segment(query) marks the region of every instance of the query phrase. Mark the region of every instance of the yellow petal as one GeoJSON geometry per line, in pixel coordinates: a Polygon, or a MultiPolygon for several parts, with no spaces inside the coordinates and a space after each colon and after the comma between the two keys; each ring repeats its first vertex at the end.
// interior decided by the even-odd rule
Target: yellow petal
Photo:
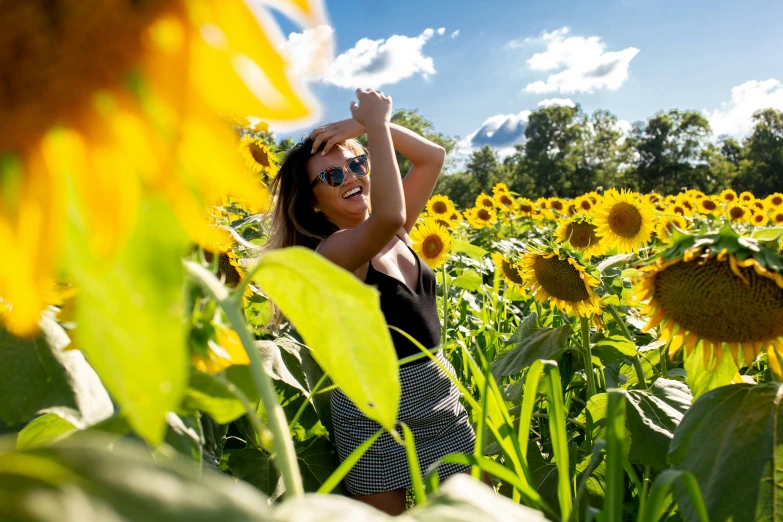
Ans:
{"type": "Polygon", "coordinates": [[[783,369],[781,369],[781,365],[777,355],[775,351],[772,346],[768,346],[766,350],[767,352],[770,369],[779,377],[783,377],[783,369]]]}

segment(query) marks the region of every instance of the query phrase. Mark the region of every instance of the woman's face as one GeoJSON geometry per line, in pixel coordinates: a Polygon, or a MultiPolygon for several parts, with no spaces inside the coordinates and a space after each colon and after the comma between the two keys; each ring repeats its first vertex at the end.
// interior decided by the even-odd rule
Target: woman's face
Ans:
{"type": "Polygon", "coordinates": [[[319,179],[312,189],[316,207],[322,212],[329,221],[341,228],[350,228],[358,225],[367,219],[370,206],[370,176],[365,176],[358,178],[346,167],[347,161],[358,155],[347,148],[335,146],[325,156],[317,152],[309,159],[307,166],[309,179],[311,183],[319,173],[331,167],[342,167],[346,174],[345,182],[341,187],[334,189],[319,179]]]}

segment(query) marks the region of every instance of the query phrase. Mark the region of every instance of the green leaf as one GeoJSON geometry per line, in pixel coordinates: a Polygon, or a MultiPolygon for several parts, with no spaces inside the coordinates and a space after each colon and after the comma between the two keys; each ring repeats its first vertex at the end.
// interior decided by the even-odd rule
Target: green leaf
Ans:
{"type": "Polygon", "coordinates": [[[201,415],[201,421],[204,437],[204,442],[202,454],[202,459],[205,465],[209,466],[215,470],[219,469],[226,441],[226,437],[228,429],[228,424],[220,424],[208,415],[201,415]]]}
{"type": "Polygon", "coordinates": [[[483,521],[524,522],[543,522],[547,520],[542,512],[518,504],[509,499],[497,494],[488,486],[464,474],[457,474],[446,480],[436,492],[429,497],[428,502],[424,505],[414,507],[405,515],[419,522],[470,522],[483,521]]]}
{"type": "Polygon", "coordinates": [[[523,321],[511,339],[518,341],[515,347],[499,356],[492,364],[491,369],[493,375],[497,380],[504,376],[517,374],[537,360],[557,358],[566,347],[571,333],[571,328],[568,324],[558,328],[545,327],[540,329],[536,323],[537,317],[535,313],[531,313],[523,321]]]}
{"type": "Polygon", "coordinates": [[[621,361],[629,363],[636,354],[637,349],[635,344],[624,336],[618,335],[613,335],[602,339],[595,343],[591,348],[593,356],[598,357],[604,365],[608,365],[614,362],[621,361]]]}
{"type": "Polygon", "coordinates": [[[29,423],[19,432],[16,443],[17,449],[25,449],[48,445],[61,439],[76,430],[76,427],[68,421],[53,413],[47,413],[35,419],[29,423]]]}
{"type": "MultiPolygon", "coordinates": [[[[737,384],[718,388],[703,394],[694,402],[676,430],[669,452],[669,461],[674,469],[692,473],[697,479],[711,522],[721,522],[731,519],[735,522],[779,519],[783,502],[783,477],[780,472],[783,449],[783,414],[780,407],[783,389],[777,382],[759,385],[737,384]]],[[[689,522],[698,519],[690,498],[681,487],[675,487],[682,517],[689,522]]]]}
{"type": "Polygon", "coordinates": [[[607,442],[606,451],[606,494],[602,514],[604,522],[621,522],[623,518],[622,508],[624,496],[625,478],[625,428],[626,390],[616,389],[607,392],[607,423],[606,438],[607,442]]]}
{"type": "Polygon", "coordinates": [[[219,424],[226,424],[242,416],[246,411],[242,403],[225,386],[212,376],[199,372],[194,371],[191,376],[190,384],[186,391],[182,407],[186,411],[200,410],[208,414],[219,424]]]}
{"type": "Polygon", "coordinates": [[[76,315],[78,324],[76,344],[85,354],[113,398],[119,405],[133,430],[154,446],[162,441],[166,428],[165,414],[176,409],[180,402],[187,382],[189,357],[186,349],[185,328],[181,317],[183,273],[181,257],[185,244],[185,238],[173,214],[163,203],[151,199],[142,201],[134,228],[115,259],[109,264],[104,257],[91,258],[87,240],[77,224],[71,227],[72,239],[69,243],[68,255],[75,284],[80,290],[76,315]]]}
{"type": "Polygon", "coordinates": [[[649,390],[629,390],[627,394],[626,423],[632,440],[629,457],[632,461],[662,471],[668,467],[666,459],[674,433],[683,416],[691,406],[692,396],[687,386],[677,381],[659,378],[653,384],[649,390]]]}
{"type": "MultiPolygon", "coordinates": [[[[317,492],[341,464],[334,445],[327,437],[319,436],[304,442],[295,444],[298,462],[302,475],[302,480],[306,492],[317,492]]],[[[334,491],[344,492],[342,488],[338,486],[334,491]]]]}
{"type": "Polygon", "coordinates": [[[168,428],[165,438],[165,442],[183,456],[189,457],[195,461],[200,469],[201,461],[202,451],[204,443],[203,432],[198,415],[179,416],[172,412],[167,412],[166,417],[168,428]]]}
{"type": "Polygon", "coordinates": [[[304,385],[298,381],[291,372],[284,361],[278,341],[262,340],[255,343],[260,353],[264,369],[269,376],[276,380],[282,381],[306,393],[304,385]]]}
{"type": "Polygon", "coordinates": [[[656,477],[651,487],[649,495],[644,504],[644,508],[639,514],[639,522],[659,522],[672,502],[668,498],[676,480],[682,481],[685,490],[689,495],[694,508],[700,522],[710,522],[708,517],[697,481],[692,474],[685,472],[668,469],[656,477]]]}
{"type": "Polygon", "coordinates": [[[709,391],[732,383],[734,376],[738,373],[738,368],[733,358],[724,347],[724,355],[720,363],[716,365],[713,360],[713,367],[709,369],[705,367],[703,354],[704,350],[703,343],[701,343],[688,355],[684,356],[684,367],[687,374],[687,382],[693,392],[694,399],[709,391]]]}
{"type": "Polygon", "coordinates": [[[362,283],[352,274],[338,267],[312,251],[301,247],[294,247],[265,253],[262,258],[255,279],[291,322],[311,349],[315,359],[339,387],[365,415],[388,429],[393,429],[397,413],[400,391],[396,353],[380,307],[378,291],[362,283]]]}
{"type": "Polygon", "coordinates": [[[194,473],[192,463],[175,458],[155,461],[147,448],[138,443],[85,436],[68,438],[52,446],[12,452],[0,446],[0,475],[2,483],[0,490],[0,519],[48,522],[104,522],[109,521],[182,522],[216,522],[228,520],[235,522],[261,522],[274,519],[266,498],[251,487],[214,472],[194,473]]]}
{"type": "Polygon", "coordinates": [[[41,335],[27,339],[16,338],[6,331],[0,329],[0,421],[12,425],[26,422],[32,419],[40,409],[61,406],[79,410],[80,415],[72,420],[82,427],[99,422],[113,414],[113,404],[95,372],[85,360],[82,353],[75,351],[62,351],[71,342],[64,330],[51,318],[45,316],[40,320],[41,335]]]}
{"type": "Polygon", "coordinates": [[[468,270],[464,271],[461,275],[455,278],[451,281],[451,285],[471,291],[476,291],[482,286],[482,277],[474,270],[468,270]]]}
{"type": "Polygon", "coordinates": [[[477,261],[481,261],[488,253],[487,251],[480,247],[452,237],[452,253],[464,253],[469,257],[477,261]]]}
{"type": "Polygon", "coordinates": [[[779,240],[783,234],[783,227],[771,227],[769,228],[763,228],[754,230],[750,237],[763,241],[770,241],[779,240]]]}
{"type": "Polygon", "coordinates": [[[278,488],[279,476],[275,467],[270,460],[269,455],[261,450],[253,448],[244,448],[246,449],[227,450],[224,452],[223,459],[224,464],[233,476],[246,482],[252,485],[269,496],[273,496],[278,488]]]}

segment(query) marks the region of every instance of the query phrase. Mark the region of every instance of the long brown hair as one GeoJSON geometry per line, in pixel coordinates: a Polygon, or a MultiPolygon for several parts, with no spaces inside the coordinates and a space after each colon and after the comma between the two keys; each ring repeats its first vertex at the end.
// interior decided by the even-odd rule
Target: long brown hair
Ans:
{"type": "MultiPolygon", "coordinates": [[[[289,150],[282,162],[277,174],[269,186],[274,203],[270,213],[270,224],[265,249],[275,249],[293,246],[302,246],[313,249],[323,240],[338,230],[337,226],[332,223],[321,213],[314,210],[315,201],[307,169],[307,162],[313,156],[311,152],[314,142],[309,136],[289,150]]],[[[344,148],[358,155],[366,152],[364,148],[356,139],[350,139],[335,145],[344,148]]],[[[322,150],[325,143],[321,143],[318,150],[322,150]]]]}

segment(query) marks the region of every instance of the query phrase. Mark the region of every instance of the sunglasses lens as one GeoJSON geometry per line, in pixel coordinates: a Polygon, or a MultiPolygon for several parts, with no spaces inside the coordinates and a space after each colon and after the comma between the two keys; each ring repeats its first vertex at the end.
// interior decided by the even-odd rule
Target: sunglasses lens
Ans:
{"type": "Polygon", "coordinates": [[[369,164],[368,159],[364,156],[358,156],[349,161],[348,167],[355,176],[360,177],[368,174],[369,164]]]}
{"type": "Polygon", "coordinates": [[[329,185],[333,187],[337,187],[343,184],[345,177],[345,173],[341,167],[337,167],[329,170],[326,173],[329,185]]]}

